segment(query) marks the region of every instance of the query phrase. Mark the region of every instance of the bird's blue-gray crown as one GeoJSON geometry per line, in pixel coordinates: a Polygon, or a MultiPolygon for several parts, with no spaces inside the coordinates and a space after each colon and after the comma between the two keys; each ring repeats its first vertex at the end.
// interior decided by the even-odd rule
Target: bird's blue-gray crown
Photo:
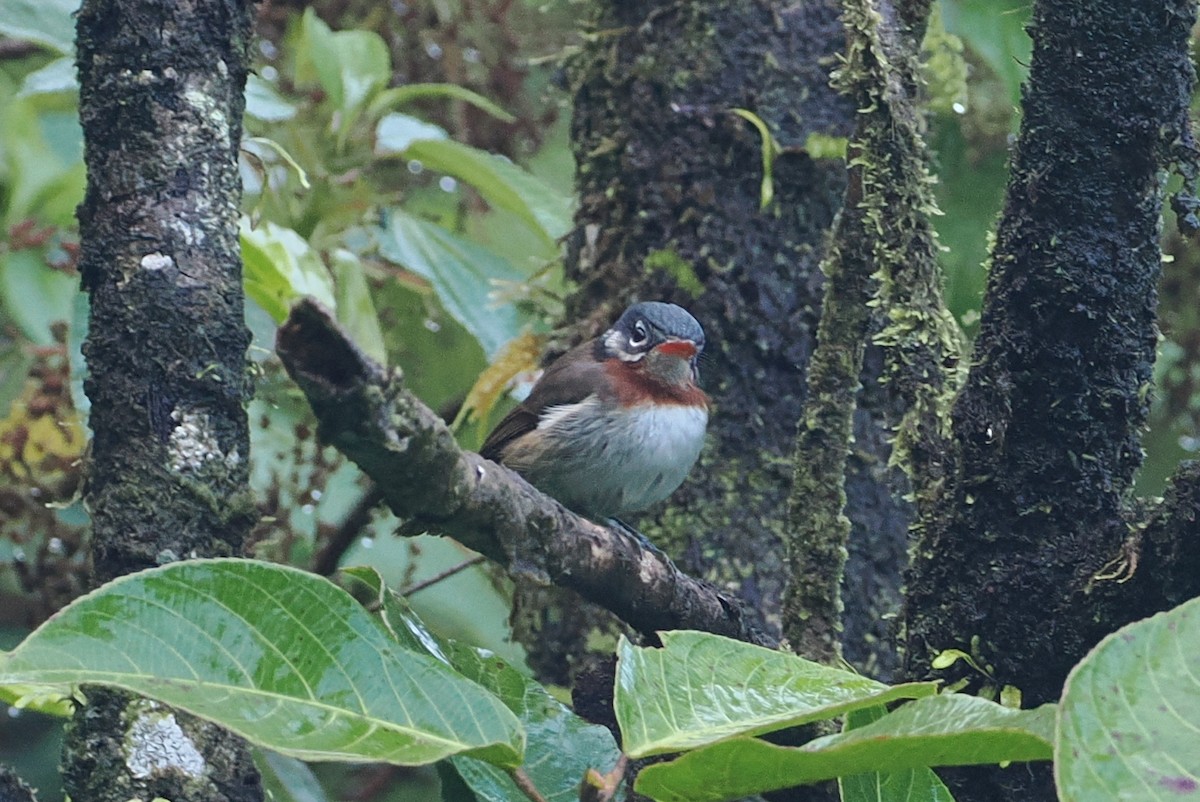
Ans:
{"type": "Polygon", "coordinates": [[[619,353],[639,357],[657,345],[671,339],[692,341],[698,351],[703,349],[705,342],[704,332],[699,322],[683,308],[675,304],[660,302],[641,302],[629,307],[600,341],[610,353],[619,353]]]}

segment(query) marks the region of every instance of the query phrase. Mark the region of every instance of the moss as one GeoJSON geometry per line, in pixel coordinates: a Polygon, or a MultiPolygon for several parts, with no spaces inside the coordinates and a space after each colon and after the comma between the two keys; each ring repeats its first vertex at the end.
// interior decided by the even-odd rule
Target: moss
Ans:
{"type": "Polygon", "coordinates": [[[931,110],[943,113],[962,113],[966,107],[968,95],[967,79],[968,67],[963,55],[964,48],[962,40],[944,28],[940,5],[935,4],[932,9],[922,48],[925,57],[923,75],[928,91],[927,105],[931,110]]]}
{"type": "Polygon", "coordinates": [[[703,293],[704,289],[696,274],[694,267],[674,250],[669,248],[651,251],[646,255],[644,263],[647,270],[660,270],[667,274],[683,292],[687,293],[693,299],[698,297],[703,293]]]}
{"type": "Polygon", "coordinates": [[[811,132],[805,140],[804,145],[805,152],[814,159],[830,159],[845,160],[849,141],[847,137],[831,137],[819,132],[811,132]]]}

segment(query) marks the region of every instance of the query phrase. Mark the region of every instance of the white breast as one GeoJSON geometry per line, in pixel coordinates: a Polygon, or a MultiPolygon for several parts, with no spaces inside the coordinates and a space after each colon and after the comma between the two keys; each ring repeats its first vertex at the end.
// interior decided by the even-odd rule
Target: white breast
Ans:
{"type": "Polygon", "coordinates": [[[708,415],[704,408],[670,405],[642,405],[630,408],[607,408],[594,396],[583,402],[551,408],[543,414],[538,427],[553,458],[538,463],[553,469],[524,471],[530,481],[571,508],[595,518],[611,517],[645,509],[670,495],[680,485],[695,462],[703,444],[708,415]]]}

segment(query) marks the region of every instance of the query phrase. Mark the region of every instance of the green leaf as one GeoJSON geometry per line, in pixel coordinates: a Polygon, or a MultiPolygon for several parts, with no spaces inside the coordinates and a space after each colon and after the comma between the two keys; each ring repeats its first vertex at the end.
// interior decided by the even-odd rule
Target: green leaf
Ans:
{"type": "Polygon", "coordinates": [[[378,314],[374,305],[362,263],[355,254],[347,250],[339,249],[332,254],[332,266],[335,282],[338,321],[351,335],[354,341],[366,354],[382,364],[388,361],[378,314]]]}
{"type": "Polygon", "coordinates": [[[60,111],[40,108],[36,98],[24,98],[0,104],[0,148],[7,170],[4,202],[0,207],[2,225],[11,226],[30,216],[42,223],[66,227],[74,225],[74,208],[83,198],[85,174],[82,158],[82,134],[77,111],[60,111]]]}
{"type": "Polygon", "coordinates": [[[73,16],[80,5],[80,0],[6,0],[0,18],[0,34],[13,38],[32,41],[46,46],[64,54],[70,54],[73,50],[75,27],[73,16]]]}
{"type": "Polygon", "coordinates": [[[1029,21],[1030,3],[1026,0],[946,0],[942,5],[942,18],[945,29],[963,40],[1005,84],[1013,105],[1020,104],[1020,88],[1027,75],[1033,46],[1025,29],[1029,21]]]}
{"type": "Polygon", "coordinates": [[[293,118],[297,112],[297,107],[282,96],[271,83],[251,72],[247,77],[245,92],[246,114],[267,122],[282,122],[293,118]]]}
{"type": "Polygon", "coordinates": [[[369,114],[375,116],[383,112],[417,100],[438,99],[450,99],[464,101],[506,123],[515,122],[516,118],[488,99],[462,86],[442,83],[417,83],[386,89],[376,95],[369,108],[369,114]]]}
{"type": "Polygon", "coordinates": [[[890,686],[853,673],[824,666],[789,654],[698,631],[662,632],[663,648],[639,648],[622,639],[618,648],[619,662],[614,703],[626,753],[635,758],[695,748],[735,736],[759,734],[835,716],[854,709],[900,699],[928,696],[936,692],[936,683],[918,683],[890,686]]]}
{"type": "Polygon", "coordinates": [[[1200,642],[1200,599],[1193,599],[1171,610],[1129,625],[1106,637],[1073,670],[1066,681],[1055,748],[1055,775],[1060,798],[1067,802],[1133,798],[1141,802],[1200,798],[1200,664],[1196,644],[1200,642]]]}
{"type": "Polygon", "coordinates": [[[567,233],[571,225],[571,202],[534,176],[506,159],[451,140],[427,139],[412,142],[405,150],[405,156],[420,161],[426,168],[450,175],[473,186],[491,206],[510,211],[551,244],[567,233]]]}
{"type": "Polygon", "coordinates": [[[401,153],[417,140],[428,140],[447,139],[448,135],[445,130],[438,126],[408,115],[394,112],[382,116],[376,128],[376,140],[375,153],[379,156],[395,155],[401,153]]]}
{"type": "Polygon", "coordinates": [[[347,30],[335,32],[310,8],[305,11],[302,28],[306,49],[321,85],[335,105],[347,119],[342,121],[343,130],[348,126],[362,105],[391,79],[391,62],[387,46],[378,34],[365,30],[347,30]]]}
{"type": "MultiPolygon", "coordinates": [[[[367,584],[373,592],[384,624],[406,648],[423,650],[453,666],[456,670],[493,693],[517,716],[525,728],[527,739],[524,769],[528,778],[548,802],[573,802],[579,799],[579,785],[589,768],[604,774],[612,770],[621,754],[610,732],[605,727],[589,724],[551,696],[543,687],[491,652],[450,640],[436,638],[424,625],[402,597],[386,588],[378,572],[368,568],[351,568],[344,572],[367,584]]],[[[528,799],[507,773],[488,763],[467,756],[455,756],[453,762],[461,777],[483,802],[503,802],[528,799]]]]}
{"type": "Polygon", "coordinates": [[[53,345],[56,341],[51,328],[56,323],[71,320],[75,296],[80,293],[78,277],[51,268],[45,262],[45,256],[41,250],[26,249],[0,254],[0,300],[4,301],[6,314],[18,325],[25,337],[39,345],[53,345]]]}
{"type": "Polygon", "coordinates": [[[394,207],[389,213],[379,234],[380,253],[383,257],[421,276],[430,282],[446,310],[477,339],[490,360],[505,343],[520,332],[524,320],[512,304],[497,305],[491,297],[498,284],[519,284],[525,279],[509,262],[479,245],[464,239],[437,225],[412,216],[394,207]]]}
{"type": "Polygon", "coordinates": [[[85,683],[120,687],[210,719],[260,746],[306,760],[372,760],[408,766],[429,763],[460,752],[508,765],[520,762],[524,736],[514,715],[495,697],[428,656],[401,649],[353,598],[323,578],[287,567],[239,559],[185,561],[123,577],[71,603],[0,659],[0,685],[25,684],[64,690],[85,683]]]}
{"type": "Polygon", "coordinates": [[[640,773],[635,790],[665,802],[713,802],[870,771],[890,773],[936,765],[965,765],[1049,759],[1056,710],[1053,704],[1029,711],[1013,710],[979,698],[957,694],[944,694],[908,703],[872,724],[843,733],[817,739],[801,747],[781,747],[758,739],[741,737],[694,751],[672,762],[648,767],[640,773]]]}
{"type": "Polygon", "coordinates": [[[17,96],[26,97],[42,94],[53,94],[71,92],[78,92],[78,87],[74,59],[70,57],[64,57],[51,62],[45,66],[26,75],[17,96]]]}
{"type": "MultiPolygon", "coordinates": [[[[620,757],[620,751],[607,728],[586,722],[556,700],[542,687],[505,662],[489,653],[452,642],[447,648],[451,662],[460,672],[497,695],[518,717],[526,729],[527,739],[525,773],[547,802],[573,802],[579,799],[579,785],[590,768],[604,775],[612,770],[620,757]]],[[[490,764],[468,756],[457,756],[452,759],[457,770],[479,799],[489,802],[524,799],[524,795],[507,773],[490,764]]]]}
{"type": "Polygon", "coordinates": [[[252,229],[247,218],[242,218],[240,234],[245,272],[246,292],[278,322],[284,319],[292,303],[302,297],[311,296],[333,310],[337,307],[333,282],[318,253],[295,231],[264,221],[252,229]]]}
{"type": "MultiPolygon", "coordinates": [[[[839,777],[839,788],[842,802],[954,802],[953,797],[942,781],[927,767],[889,772],[873,771],[839,777]]],[[[887,712],[885,707],[880,706],[849,712],[846,717],[845,731],[868,725],[884,717],[887,712]]]]}
{"type": "MultiPolygon", "coordinates": [[[[389,325],[383,330],[390,360],[404,369],[406,385],[432,408],[459,402],[469,391],[474,380],[489,364],[477,338],[448,313],[431,286],[414,275],[406,280],[386,281],[373,289],[378,310],[387,310],[389,325]]],[[[482,636],[477,627],[508,629],[500,623],[508,617],[496,610],[494,615],[479,615],[478,611],[445,608],[454,605],[459,590],[447,590],[455,586],[442,584],[431,589],[417,606],[428,610],[430,604],[441,608],[444,622],[449,629],[459,633],[473,631],[482,636]]],[[[456,546],[438,551],[433,559],[441,570],[466,558],[456,546]]],[[[409,563],[407,557],[399,556],[396,561],[389,561],[397,581],[409,563]]],[[[407,545],[397,551],[424,566],[424,546],[420,557],[407,545]]],[[[494,596],[495,604],[502,604],[500,596],[494,596]]]]}
{"type": "Polygon", "coordinates": [[[760,151],[762,166],[762,174],[760,190],[760,209],[766,209],[772,202],[774,193],[773,178],[773,165],[780,148],[765,121],[749,110],[738,108],[732,108],[733,113],[751,123],[756,129],[760,136],[760,151]]]}
{"type": "Polygon", "coordinates": [[[70,718],[74,711],[74,704],[68,695],[60,691],[49,690],[42,686],[24,686],[15,684],[0,686],[0,702],[15,709],[32,711],[59,718],[70,718]]]}
{"type": "Polygon", "coordinates": [[[255,749],[254,759],[261,776],[265,797],[273,802],[332,802],[308,765],[297,759],[283,756],[269,750],[255,749]]]}
{"type": "MultiPolygon", "coordinates": [[[[265,137],[247,137],[242,140],[243,149],[253,152],[253,146],[258,146],[268,149],[274,153],[295,173],[300,184],[306,190],[311,188],[311,184],[308,179],[307,173],[286,148],[275,140],[265,137]],[[247,149],[247,145],[252,146],[247,149]]],[[[263,154],[255,153],[259,158],[263,154]]]]}

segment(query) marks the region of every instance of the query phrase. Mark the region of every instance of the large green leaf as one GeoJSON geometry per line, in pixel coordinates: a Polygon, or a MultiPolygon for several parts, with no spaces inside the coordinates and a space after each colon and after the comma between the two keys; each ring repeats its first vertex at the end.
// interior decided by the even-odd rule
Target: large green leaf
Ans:
{"type": "Polygon", "coordinates": [[[243,217],[240,230],[246,292],[278,322],[284,320],[293,301],[309,295],[332,309],[337,307],[333,282],[318,253],[295,231],[264,221],[253,227],[243,217]]]}
{"type": "MultiPolygon", "coordinates": [[[[578,799],[580,783],[590,769],[605,774],[612,770],[621,754],[612,735],[606,728],[588,723],[556,700],[541,686],[495,656],[460,644],[451,644],[448,649],[450,660],[457,670],[499,696],[519,718],[525,727],[527,736],[526,761],[522,769],[547,802],[573,802],[578,799]]],[[[493,765],[469,756],[457,756],[452,759],[460,774],[480,799],[486,802],[505,802],[527,798],[508,775],[493,765]]]]}
{"type": "Polygon", "coordinates": [[[425,221],[394,207],[389,213],[379,234],[379,249],[383,257],[421,276],[430,282],[446,310],[477,339],[489,359],[495,356],[501,347],[520,332],[523,320],[514,305],[494,303],[492,294],[498,285],[521,283],[524,278],[511,263],[483,247],[456,235],[436,224],[425,221]]]}
{"type": "Polygon", "coordinates": [[[534,176],[506,159],[455,141],[437,138],[413,141],[404,152],[406,157],[420,161],[426,168],[450,175],[474,187],[492,206],[512,212],[527,225],[551,243],[565,235],[571,227],[571,202],[534,176]]]}
{"type": "Polygon", "coordinates": [[[700,632],[680,631],[662,633],[663,648],[638,648],[623,640],[618,648],[619,660],[615,697],[616,715],[621,728],[625,752],[634,758],[691,749],[732,737],[763,733],[831,717],[856,709],[899,699],[929,696],[937,691],[934,682],[890,686],[856,674],[815,663],[790,654],[700,632]]]}
{"type": "Polygon", "coordinates": [[[1055,753],[1055,774],[1060,798],[1066,802],[1118,799],[1142,801],[1200,799],[1200,647],[1200,599],[1194,599],[1174,609],[1124,627],[1101,641],[1073,670],[1065,685],[1055,753]]]}
{"type": "Polygon", "coordinates": [[[1049,759],[1056,710],[1052,704],[1030,711],[1013,710],[973,696],[946,694],[913,701],[870,725],[815,740],[800,747],[782,747],[754,738],[740,737],[688,753],[675,761],[648,767],[640,773],[635,790],[663,802],[712,802],[865,772],[895,772],[936,765],[965,765],[1049,759]]]}
{"type": "MultiPolygon", "coordinates": [[[[621,755],[615,740],[606,728],[588,723],[552,697],[543,687],[491,652],[454,641],[435,638],[408,606],[405,600],[385,587],[379,574],[372,569],[354,568],[346,572],[367,584],[375,595],[382,619],[387,627],[406,648],[424,650],[453,666],[456,670],[493,693],[521,720],[527,735],[526,758],[522,770],[547,802],[572,802],[579,799],[579,784],[590,768],[603,774],[612,770],[621,755]]],[[[529,798],[517,786],[508,773],[489,763],[467,756],[456,756],[452,760],[461,777],[483,802],[524,802],[529,798]]]]}
{"type": "MultiPolygon", "coordinates": [[[[937,775],[928,767],[888,772],[872,771],[840,777],[838,782],[842,802],[954,802],[953,796],[937,775]]],[[[886,708],[880,706],[854,711],[847,714],[844,730],[848,731],[873,723],[886,716],[886,708]]]]}
{"type": "Polygon", "coordinates": [[[6,0],[0,8],[0,34],[17,39],[29,40],[46,46],[65,54],[71,53],[73,49],[75,26],[73,16],[80,5],[80,0],[6,0]]]}
{"type": "Polygon", "coordinates": [[[497,698],[429,656],[402,649],[353,598],[323,578],[291,568],[243,559],[185,561],[123,577],[71,603],[0,659],[0,684],[42,685],[66,692],[81,683],[102,684],[127,689],[208,718],[261,746],[305,760],[366,760],[408,765],[429,763],[453,754],[468,753],[507,765],[520,763],[524,735],[515,717],[497,698]]]}
{"type": "Polygon", "coordinates": [[[330,254],[335,281],[338,321],[350,334],[356,344],[369,356],[381,363],[386,363],[387,357],[381,326],[362,263],[352,251],[339,249],[330,254]]]}
{"type": "MultiPolygon", "coordinates": [[[[303,22],[304,45],[323,89],[346,118],[352,118],[367,100],[387,83],[391,74],[391,61],[385,42],[376,32],[365,30],[345,30],[335,32],[310,8],[305,11],[303,22]]],[[[344,119],[343,127],[351,120],[344,119]]]]}
{"type": "Polygon", "coordinates": [[[0,297],[10,318],[17,323],[25,337],[40,345],[53,345],[56,341],[52,329],[54,324],[71,320],[74,301],[80,291],[77,277],[49,267],[41,250],[26,249],[0,254],[0,297]]]}

